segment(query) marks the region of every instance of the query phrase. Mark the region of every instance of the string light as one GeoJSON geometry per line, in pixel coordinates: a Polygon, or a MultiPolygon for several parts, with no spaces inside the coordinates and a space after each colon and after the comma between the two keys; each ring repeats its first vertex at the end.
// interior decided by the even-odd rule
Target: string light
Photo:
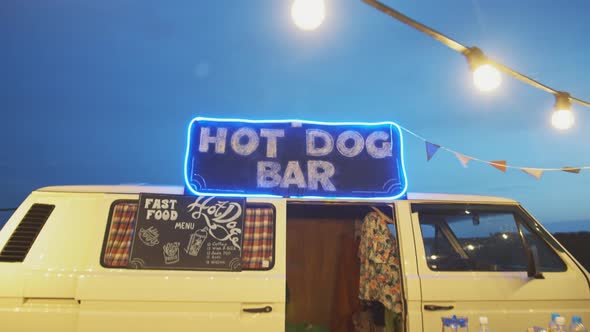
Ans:
{"type": "Polygon", "coordinates": [[[325,18],[325,4],[324,0],[294,0],[291,9],[291,15],[294,22],[296,26],[303,30],[308,31],[314,30],[318,28],[323,22],[325,18]]]}
{"type": "Polygon", "coordinates": [[[551,120],[554,127],[561,130],[565,130],[571,128],[574,123],[574,117],[571,108],[570,95],[564,92],[560,92],[555,95],[556,98],[555,107],[551,120]]]}
{"type": "Polygon", "coordinates": [[[528,84],[539,89],[543,90],[556,96],[556,109],[552,117],[552,123],[556,128],[563,129],[571,128],[575,120],[571,111],[571,102],[576,103],[590,108],[590,102],[574,97],[567,93],[552,88],[512,69],[487,57],[476,47],[469,48],[447,36],[429,27],[422,24],[376,0],[362,0],[366,3],[388,15],[426,34],[442,43],[446,46],[466,56],[472,70],[474,70],[474,82],[478,88],[486,91],[490,91],[499,86],[501,81],[501,76],[498,72],[503,72],[528,84]],[[473,61],[478,62],[483,60],[483,64],[474,68],[473,61]],[[479,55],[484,58],[476,59],[479,55]],[[475,53],[480,53],[482,54],[472,55],[475,53]]]}
{"type": "Polygon", "coordinates": [[[500,72],[492,65],[489,62],[487,58],[480,49],[476,47],[472,47],[463,52],[473,73],[473,80],[476,87],[480,90],[486,92],[492,91],[496,89],[500,86],[502,79],[500,72]]]}

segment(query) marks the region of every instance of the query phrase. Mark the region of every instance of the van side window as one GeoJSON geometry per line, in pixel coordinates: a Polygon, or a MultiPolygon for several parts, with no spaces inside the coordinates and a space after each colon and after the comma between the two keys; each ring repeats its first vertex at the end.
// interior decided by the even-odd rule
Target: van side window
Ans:
{"type": "Polygon", "coordinates": [[[444,259],[451,261],[455,260],[456,261],[462,259],[458,252],[454,250],[449,240],[445,237],[444,233],[439,225],[431,224],[420,224],[421,228],[427,260],[429,262],[429,266],[434,270],[438,270],[441,261],[444,259]]]}
{"type": "Polygon", "coordinates": [[[510,206],[501,206],[448,205],[415,204],[412,209],[418,213],[429,268],[436,271],[527,271],[528,260],[526,256],[525,243],[529,246],[537,246],[541,263],[541,270],[545,272],[557,272],[566,270],[565,264],[544,240],[539,235],[535,233],[517,209],[510,206]],[[522,229],[523,236],[519,234],[522,229]]]}
{"type": "MultiPolygon", "coordinates": [[[[243,231],[242,258],[242,270],[267,270],[273,267],[274,262],[275,215],[273,205],[261,204],[253,204],[246,207],[243,231]]],[[[111,207],[103,248],[101,262],[104,267],[123,268],[128,266],[135,226],[138,204],[138,200],[120,200],[114,202],[111,207]]]]}
{"type": "Polygon", "coordinates": [[[103,253],[103,264],[108,267],[124,267],[128,264],[135,225],[138,201],[118,201],[113,204],[111,208],[106,244],[103,253]]]}
{"type": "Polygon", "coordinates": [[[250,207],[246,207],[246,214],[244,220],[242,254],[242,269],[249,270],[258,270],[271,268],[274,264],[274,224],[275,220],[274,211],[270,206],[254,206],[250,207]]]}
{"type": "Polygon", "coordinates": [[[567,270],[562,260],[556,255],[548,244],[536,233],[531,230],[534,228],[527,224],[523,228],[523,233],[528,245],[536,247],[538,252],[540,269],[543,272],[559,272],[567,270]]]}

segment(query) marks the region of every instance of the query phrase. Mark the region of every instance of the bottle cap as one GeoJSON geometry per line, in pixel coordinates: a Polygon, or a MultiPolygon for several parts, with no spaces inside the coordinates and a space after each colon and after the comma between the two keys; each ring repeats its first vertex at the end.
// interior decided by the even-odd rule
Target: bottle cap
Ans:
{"type": "Polygon", "coordinates": [[[555,321],[556,318],[560,316],[560,315],[556,313],[552,313],[551,316],[551,320],[554,321],[555,321]]]}
{"type": "Polygon", "coordinates": [[[482,316],[483,317],[479,317],[479,320],[480,324],[485,325],[489,324],[488,323],[488,317],[482,316]]]}
{"type": "Polygon", "coordinates": [[[572,323],[581,324],[582,322],[582,320],[580,316],[573,316],[572,319],[572,323]]]}
{"type": "Polygon", "coordinates": [[[558,325],[565,325],[565,317],[561,316],[560,316],[556,318],[555,321],[557,324],[558,325]]]}

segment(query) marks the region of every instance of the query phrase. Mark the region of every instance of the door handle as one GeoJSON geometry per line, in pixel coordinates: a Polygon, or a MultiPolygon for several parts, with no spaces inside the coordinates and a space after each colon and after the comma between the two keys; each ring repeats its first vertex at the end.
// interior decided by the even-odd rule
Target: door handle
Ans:
{"type": "Polygon", "coordinates": [[[453,305],[446,306],[430,305],[424,305],[424,309],[430,311],[443,311],[455,309],[453,305]]]}
{"type": "Polygon", "coordinates": [[[247,308],[241,309],[244,311],[242,312],[253,313],[268,313],[272,312],[272,307],[270,306],[264,306],[266,307],[254,308],[247,308]]]}

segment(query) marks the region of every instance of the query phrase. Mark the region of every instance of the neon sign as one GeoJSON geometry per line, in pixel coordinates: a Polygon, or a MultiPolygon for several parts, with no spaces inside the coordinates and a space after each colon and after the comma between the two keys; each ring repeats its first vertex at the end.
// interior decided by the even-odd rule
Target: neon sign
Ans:
{"type": "Polygon", "coordinates": [[[323,122],[296,120],[261,120],[219,119],[198,117],[192,120],[188,129],[184,173],[186,192],[197,195],[237,196],[319,197],[338,198],[384,198],[397,199],[406,194],[407,182],[403,159],[403,138],[399,126],[392,122],[365,123],[361,122],[323,122]]]}

